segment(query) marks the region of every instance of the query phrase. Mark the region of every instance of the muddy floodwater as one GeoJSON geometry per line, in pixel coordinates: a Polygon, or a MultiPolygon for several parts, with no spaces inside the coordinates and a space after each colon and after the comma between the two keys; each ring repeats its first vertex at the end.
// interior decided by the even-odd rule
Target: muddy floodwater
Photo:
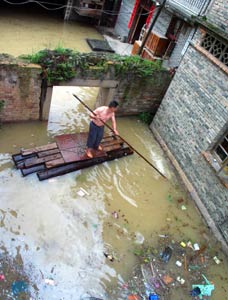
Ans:
{"type": "MultiPolygon", "coordinates": [[[[17,299],[12,293],[14,281],[27,282],[32,299],[81,300],[91,296],[103,299],[127,299],[126,292],[127,282],[132,276],[132,271],[140,262],[137,254],[143,245],[153,247],[157,261],[167,242],[172,245],[190,241],[205,249],[203,263],[207,262],[203,273],[215,286],[210,300],[228,299],[228,261],[202,219],[192,200],[188,196],[161,149],[153,137],[149,128],[136,117],[117,118],[118,132],[168,178],[163,178],[148,164],[136,154],[107,163],[40,182],[35,174],[24,177],[13,165],[11,155],[19,152],[21,148],[29,148],[46,144],[53,141],[55,136],[61,134],[88,131],[89,114],[70,93],[75,93],[93,109],[99,88],[73,87],[54,87],[49,122],[31,122],[16,124],[3,124],[0,130],[0,260],[5,255],[12,259],[7,268],[2,261],[0,267],[0,275],[5,275],[5,279],[0,281],[0,300],[17,299]],[[219,257],[219,265],[214,261],[213,256],[219,257]],[[103,253],[111,255],[112,262],[103,253]]],[[[9,34],[1,32],[0,51],[16,55],[32,51],[34,44],[37,50],[48,46],[47,41],[53,45],[59,41],[64,41],[63,46],[89,52],[85,41],[86,37],[102,37],[92,28],[79,24],[63,24],[62,20],[46,16],[32,19],[31,15],[17,15],[14,10],[10,16],[1,12],[0,25],[9,34]],[[82,41],[80,49],[76,41],[79,35],[82,41]],[[36,40],[29,45],[29,36],[36,40]],[[23,39],[18,48],[18,38],[23,39]],[[9,35],[15,37],[9,41],[9,35]],[[37,35],[33,34],[36,27],[37,35]]],[[[173,290],[169,300],[191,299],[189,292],[192,286],[188,284],[176,290],[174,281],[173,290]]],[[[193,279],[195,270],[186,268],[184,275],[186,282],[189,276],[193,279]]],[[[175,274],[182,270],[174,263],[175,274]]],[[[24,292],[24,299],[30,299],[24,292]]]]}

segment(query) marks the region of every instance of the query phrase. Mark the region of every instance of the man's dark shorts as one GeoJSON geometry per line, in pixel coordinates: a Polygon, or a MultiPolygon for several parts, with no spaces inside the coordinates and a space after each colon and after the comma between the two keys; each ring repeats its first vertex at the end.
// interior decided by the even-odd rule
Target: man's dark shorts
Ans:
{"type": "Polygon", "coordinates": [[[94,123],[92,121],[90,122],[89,133],[87,142],[87,146],[88,148],[97,149],[103,137],[104,133],[104,126],[98,126],[94,123]]]}

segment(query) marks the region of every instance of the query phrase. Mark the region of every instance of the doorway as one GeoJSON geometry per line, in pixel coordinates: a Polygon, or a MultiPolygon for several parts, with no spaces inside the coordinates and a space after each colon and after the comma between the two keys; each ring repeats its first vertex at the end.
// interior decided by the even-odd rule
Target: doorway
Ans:
{"type": "Polygon", "coordinates": [[[133,44],[136,40],[138,40],[143,26],[144,26],[145,23],[146,25],[146,21],[148,17],[148,11],[142,7],[141,6],[138,10],[138,11],[134,20],[133,25],[132,25],[129,33],[128,42],[133,44]]]}

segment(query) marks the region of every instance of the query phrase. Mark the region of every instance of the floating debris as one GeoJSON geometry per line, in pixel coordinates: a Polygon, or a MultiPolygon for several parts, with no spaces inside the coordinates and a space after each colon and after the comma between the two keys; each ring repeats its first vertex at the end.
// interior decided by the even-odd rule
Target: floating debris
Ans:
{"type": "Polygon", "coordinates": [[[104,256],[109,259],[109,260],[113,262],[114,261],[114,257],[110,254],[104,252],[104,256]]]}
{"type": "Polygon", "coordinates": [[[45,279],[45,283],[48,285],[54,286],[55,284],[54,280],[52,279],[45,279]]]}
{"type": "Polygon", "coordinates": [[[5,276],[2,274],[0,274],[0,281],[1,281],[5,280],[5,276]]]}
{"type": "Polygon", "coordinates": [[[172,250],[168,245],[162,253],[161,256],[162,261],[166,263],[169,261],[172,255],[172,250]]]}
{"type": "Polygon", "coordinates": [[[112,211],[112,216],[116,219],[120,218],[119,217],[118,213],[115,211],[113,213],[112,211]]]}
{"type": "Polygon", "coordinates": [[[28,284],[24,281],[16,281],[14,282],[13,282],[11,286],[12,292],[15,295],[17,295],[22,292],[26,292],[28,289],[28,284]]]}

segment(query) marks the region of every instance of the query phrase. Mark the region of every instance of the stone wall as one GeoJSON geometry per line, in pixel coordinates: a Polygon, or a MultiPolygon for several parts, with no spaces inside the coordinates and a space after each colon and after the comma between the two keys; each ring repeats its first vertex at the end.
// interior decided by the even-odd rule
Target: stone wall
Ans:
{"type": "Polygon", "coordinates": [[[183,59],[174,78],[150,127],[165,145],[186,176],[187,180],[192,186],[191,192],[194,199],[200,199],[201,203],[208,213],[211,219],[207,218],[208,224],[212,220],[221,231],[228,244],[228,226],[223,225],[227,222],[228,208],[228,191],[219,180],[210,166],[203,157],[202,152],[211,148],[225,132],[228,127],[228,103],[227,74],[197,50],[194,46],[190,46],[183,59]]]}
{"type": "Polygon", "coordinates": [[[41,70],[40,66],[36,65],[28,64],[26,65],[21,63],[11,62],[0,62],[0,101],[4,102],[3,108],[0,112],[0,121],[3,122],[26,121],[29,120],[39,120],[39,108],[40,86],[41,82],[39,76],[41,70]]]}
{"type": "Polygon", "coordinates": [[[208,10],[206,14],[208,22],[209,22],[223,30],[227,32],[228,30],[228,1],[226,0],[213,0],[211,4],[208,9],[208,10]]]}
{"type": "MultiPolygon", "coordinates": [[[[107,105],[112,100],[118,100],[120,105],[118,112],[118,116],[132,115],[136,115],[142,112],[150,112],[155,114],[170,83],[171,77],[168,71],[162,69],[158,66],[154,73],[146,76],[130,69],[116,74],[115,63],[111,62],[109,57],[109,63],[107,69],[101,68],[98,66],[90,66],[87,70],[78,68],[76,71],[76,76],[67,82],[59,82],[53,85],[74,86],[83,86],[100,87],[96,105],[107,105]]],[[[39,65],[27,65],[17,62],[11,63],[6,61],[0,64],[0,100],[4,100],[5,104],[0,114],[1,122],[27,121],[30,120],[47,120],[48,118],[52,95],[52,84],[41,89],[41,81],[40,77],[41,69],[39,65]]],[[[103,56],[96,55],[92,54],[86,54],[86,62],[88,63],[89,59],[94,60],[99,65],[100,60],[103,56]]],[[[129,65],[132,68],[133,63],[129,65]]]]}
{"type": "Polygon", "coordinates": [[[119,101],[120,105],[120,109],[119,110],[121,115],[135,115],[141,112],[150,112],[155,114],[159,106],[168,87],[171,80],[169,73],[166,71],[161,71],[154,73],[153,77],[143,78],[131,76],[120,81],[114,97],[115,100],[119,101]]]}

